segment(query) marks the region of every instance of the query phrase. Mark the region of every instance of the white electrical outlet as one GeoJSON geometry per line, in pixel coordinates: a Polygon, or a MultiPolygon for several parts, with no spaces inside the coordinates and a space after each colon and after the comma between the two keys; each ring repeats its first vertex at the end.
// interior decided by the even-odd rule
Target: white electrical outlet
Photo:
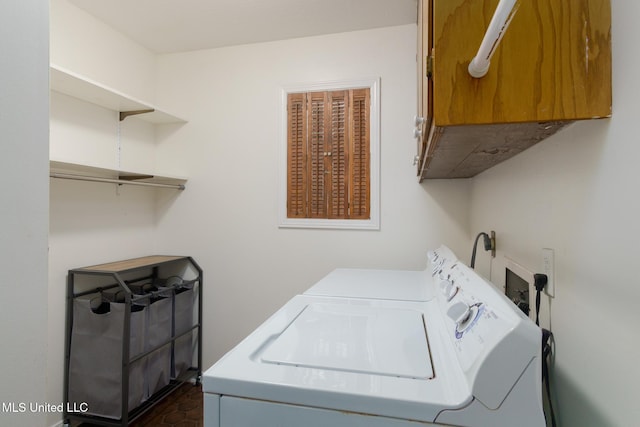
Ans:
{"type": "Polygon", "coordinates": [[[554,265],[554,253],[553,249],[547,248],[542,248],[542,273],[546,275],[548,280],[546,285],[544,289],[544,293],[551,297],[555,297],[554,265]]]}

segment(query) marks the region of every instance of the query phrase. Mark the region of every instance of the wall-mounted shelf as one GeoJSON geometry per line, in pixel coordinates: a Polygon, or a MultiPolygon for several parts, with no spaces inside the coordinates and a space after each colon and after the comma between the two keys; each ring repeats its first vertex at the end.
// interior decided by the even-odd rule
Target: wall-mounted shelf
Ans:
{"type": "Polygon", "coordinates": [[[108,109],[120,112],[120,120],[124,120],[127,116],[135,114],[138,118],[155,124],[172,123],[186,123],[186,120],[175,115],[162,110],[151,104],[141,101],[80,75],[53,64],[50,64],[50,84],[51,90],[58,92],[101,106],[108,109]]]}
{"type": "MultiPolygon", "coordinates": [[[[151,146],[147,140],[134,138],[128,140],[123,144],[121,137],[121,129],[130,129],[133,124],[137,130],[140,126],[152,126],[164,124],[184,124],[187,120],[162,110],[149,103],[141,101],[102,84],[56,65],[50,64],[50,90],[74,98],[79,102],[98,106],[107,110],[120,113],[116,119],[121,122],[131,116],[143,121],[117,125],[117,132],[112,133],[112,140],[103,138],[100,142],[95,141],[91,132],[87,141],[87,134],[79,131],[86,128],[91,128],[96,118],[77,117],[75,122],[66,125],[63,138],[52,131],[52,158],[50,162],[50,177],[64,179],[130,185],[172,188],[183,190],[187,178],[156,174],[152,165],[135,159],[146,160],[154,158],[155,154],[152,149],[145,148],[140,152],[140,147],[151,146]],[[129,155],[127,163],[121,161],[123,146],[128,149],[132,147],[133,156],[129,155]],[[97,145],[95,150],[83,148],[92,144],[97,145]],[[74,146],[83,147],[82,150],[73,150],[74,146]],[[123,169],[125,163],[130,166],[123,169]],[[109,159],[117,159],[116,163],[109,159]]],[[[109,128],[111,118],[107,118],[108,123],[105,127],[102,117],[97,116],[96,129],[109,128]]],[[[71,117],[76,119],[77,113],[71,117]]]]}
{"type": "Polygon", "coordinates": [[[50,163],[50,177],[55,178],[76,180],[108,183],[124,185],[132,185],[171,188],[179,190],[184,190],[187,179],[183,177],[150,175],[133,172],[95,167],[91,166],[51,160],[50,163]]]}

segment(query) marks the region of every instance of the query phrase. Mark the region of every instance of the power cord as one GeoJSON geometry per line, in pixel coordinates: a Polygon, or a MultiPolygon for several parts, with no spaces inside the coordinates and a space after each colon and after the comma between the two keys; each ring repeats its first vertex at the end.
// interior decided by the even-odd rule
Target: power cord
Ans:
{"type": "MultiPolygon", "coordinates": [[[[551,397],[549,377],[549,357],[552,351],[553,333],[547,329],[541,328],[542,332],[542,379],[545,385],[549,406],[549,410],[551,418],[551,426],[556,427],[556,420],[551,397]]],[[[539,316],[541,293],[548,282],[548,277],[544,274],[534,274],[534,284],[536,291],[536,318],[535,322],[539,327],[539,316]]]]}
{"type": "Polygon", "coordinates": [[[484,232],[480,232],[476,237],[473,247],[470,265],[471,268],[474,268],[475,264],[476,252],[478,241],[480,237],[483,237],[483,245],[485,251],[495,251],[495,242],[488,234],[484,232]]]}
{"type": "Polygon", "coordinates": [[[544,288],[548,282],[548,277],[544,274],[534,274],[534,286],[536,290],[536,317],[535,322],[539,327],[539,315],[540,305],[541,293],[544,288]]]}
{"type": "Polygon", "coordinates": [[[550,384],[549,379],[549,366],[548,359],[551,353],[552,349],[551,343],[553,340],[553,335],[551,331],[542,328],[542,371],[543,381],[545,385],[549,406],[549,410],[551,418],[551,426],[556,427],[556,422],[555,415],[551,398],[550,384]]]}

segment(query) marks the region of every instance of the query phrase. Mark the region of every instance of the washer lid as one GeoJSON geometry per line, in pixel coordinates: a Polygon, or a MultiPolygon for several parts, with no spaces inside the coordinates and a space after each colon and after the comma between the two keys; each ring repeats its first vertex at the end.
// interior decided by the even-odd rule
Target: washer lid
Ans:
{"type": "Polygon", "coordinates": [[[430,379],[434,377],[424,319],[422,313],[411,309],[407,309],[323,303],[312,303],[307,306],[271,344],[263,353],[261,359],[262,363],[269,363],[398,377],[426,379],[430,379]]]}
{"type": "Polygon", "coordinates": [[[425,271],[383,270],[359,269],[347,269],[342,268],[334,270],[306,291],[305,295],[358,298],[415,301],[428,301],[434,299],[433,286],[433,280],[430,274],[425,271]]]}

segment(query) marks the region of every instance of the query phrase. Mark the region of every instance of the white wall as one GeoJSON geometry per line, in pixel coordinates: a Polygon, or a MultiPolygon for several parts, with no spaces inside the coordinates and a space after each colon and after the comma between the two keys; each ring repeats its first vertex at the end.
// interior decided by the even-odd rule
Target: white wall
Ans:
{"type": "Polygon", "coordinates": [[[51,63],[87,77],[104,85],[118,90],[132,97],[152,103],[155,99],[155,58],[154,54],[72,4],[67,0],[50,0],[51,6],[51,63]]]}
{"type": "Polygon", "coordinates": [[[468,182],[440,181],[419,186],[412,163],[416,144],[412,137],[412,119],[416,111],[415,24],[398,27],[162,56],[158,60],[158,102],[182,112],[190,121],[178,131],[164,137],[158,161],[164,169],[189,164],[188,171],[176,170],[189,176],[188,188],[176,203],[166,204],[159,200],[158,236],[160,252],[192,254],[204,269],[205,342],[204,355],[205,365],[210,365],[292,296],[301,292],[331,270],[339,266],[421,269],[425,267],[427,249],[446,241],[456,249],[468,249],[468,182]],[[369,231],[277,229],[281,90],[283,85],[357,78],[379,76],[381,82],[381,231],[369,231]]]}
{"type": "Polygon", "coordinates": [[[24,413],[0,412],[0,425],[32,427],[45,424],[45,414],[31,413],[28,406],[31,402],[46,403],[47,365],[47,236],[48,214],[48,38],[49,3],[45,0],[24,0],[19,2],[0,2],[0,175],[3,181],[2,200],[0,204],[0,267],[3,276],[0,281],[1,299],[0,318],[2,345],[0,360],[0,403],[15,405],[16,411],[20,411],[20,403],[27,405],[24,413]]]}
{"type": "MultiPolygon", "coordinates": [[[[561,426],[636,426],[640,417],[640,407],[637,402],[640,371],[637,367],[640,344],[638,338],[640,287],[636,268],[640,233],[640,201],[638,193],[640,145],[637,140],[637,124],[640,111],[636,78],[640,72],[636,41],[640,38],[640,31],[635,18],[640,15],[640,5],[636,2],[612,2],[613,76],[613,117],[609,119],[576,123],[548,140],[475,178],[472,185],[472,232],[493,229],[497,231],[498,258],[493,262],[492,273],[499,282],[503,273],[502,255],[507,254],[531,269],[541,270],[541,248],[548,247],[555,249],[556,281],[556,298],[550,303],[545,299],[543,309],[545,326],[549,327],[549,311],[556,344],[556,353],[553,379],[559,422],[561,426]]],[[[479,266],[488,274],[488,262],[480,262],[479,266]]]]}

